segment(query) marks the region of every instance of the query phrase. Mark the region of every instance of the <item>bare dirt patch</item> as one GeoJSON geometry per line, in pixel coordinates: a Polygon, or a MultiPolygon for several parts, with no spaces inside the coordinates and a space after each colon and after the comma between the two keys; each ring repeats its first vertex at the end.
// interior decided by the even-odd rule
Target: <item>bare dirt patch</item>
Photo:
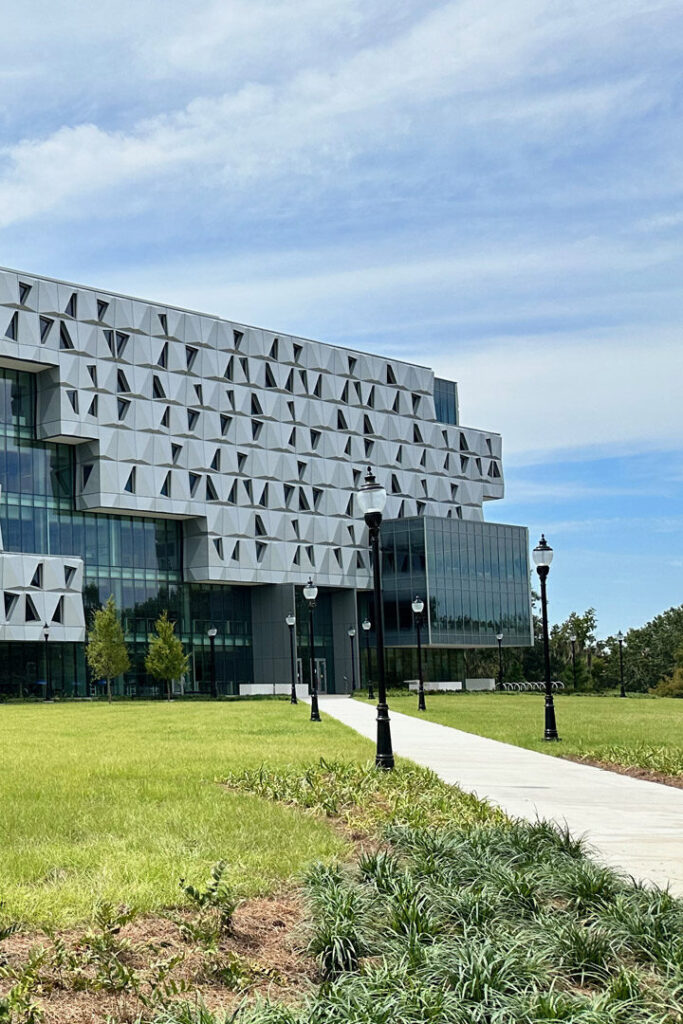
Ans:
{"type": "Polygon", "coordinates": [[[53,936],[42,933],[16,933],[0,942],[0,963],[4,975],[0,980],[0,996],[6,995],[39,947],[47,951],[31,988],[33,1002],[43,1011],[45,1024],[102,1024],[109,1019],[125,1024],[137,1020],[140,1013],[154,1017],[154,1007],[173,1000],[201,998],[210,1009],[232,1009],[244,998],[260,992],[289,1003],[301,999],[316,980],[316,966],[302,951],[304,909],[299,895],[290,890],[272,896],[245,901],[234,913],[231,930],[216,943],[203,944],[188,937],[184,925],[192,925],[193,915],[183,909],[165,916],[140,916],[128,922],[111,939],[111,950],[93,963],[90,936],[96,929],[64,931],[53,936]],[[172,965],[160,981],[158,964],[172,965]]]}
{"type": "Polygon", "coordinates": [[[579,756],[564,755],[564,759],[583,764],[587,764],[599,768],[635,778],[683,789],[683,775],[673,775],[634,766],[630,767],[607,761],[603,761],[579,756]]]}

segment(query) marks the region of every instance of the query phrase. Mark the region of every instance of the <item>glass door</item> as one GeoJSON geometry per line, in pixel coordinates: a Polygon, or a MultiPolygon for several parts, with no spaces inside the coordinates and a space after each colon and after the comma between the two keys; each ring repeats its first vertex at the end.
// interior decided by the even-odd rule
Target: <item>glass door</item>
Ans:
{"type": "Polygon", "coordinates": [[[322,693],[327,692],[327,680],[326,659],[322,658],[315,658],[315,668],[317,680],[318,691],[322,693]]]}

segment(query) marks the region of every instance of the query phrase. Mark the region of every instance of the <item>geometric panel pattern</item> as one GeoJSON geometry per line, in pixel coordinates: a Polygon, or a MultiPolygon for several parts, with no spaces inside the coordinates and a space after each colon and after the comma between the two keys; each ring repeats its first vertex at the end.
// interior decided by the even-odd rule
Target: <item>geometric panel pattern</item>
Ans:
{"type": "Polygon", "coordinates": [[[0,552],[0,641],[42,641],[44,623],[49,625],[49,642],[83,642],[85,638],[85,623],[82,597],[83,575],[83,562],[80,558],[34,555],[0,552]]]}
{"type": "Polygon", "coordinates": [[[76,505],[77,509],[186,519],[184,571],[187,580],[239,583],[302,583],[312,573],[320,586],[367,588],[370,584],[366,532],[354,495],[369,464],[388,491],[386,518],[429,516],[482,520],[482,502],[503,496],[500,436],[436,419],[433,371],[422,366],[267,331],[213,317],[12,271],[0,271],[0,363],[38,373],[38,438],[77,445],[76,505]]]}

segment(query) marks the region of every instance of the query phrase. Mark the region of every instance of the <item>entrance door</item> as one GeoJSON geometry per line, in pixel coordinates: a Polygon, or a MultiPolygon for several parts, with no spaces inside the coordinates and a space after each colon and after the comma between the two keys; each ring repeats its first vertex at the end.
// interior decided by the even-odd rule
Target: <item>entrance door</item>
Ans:
{"type": "Polygon", "coordinates": [[[327,692],[327,680],[326,659],[322,658],[315,658],[315,668],[317,680],[317,684],[319,692],[323,693],[327,692]]]}
{"type": "Polygon", "coordinates": [[[296,663],[296,681],[297,685],[302,683],[303,679],[303,662],[301,658],[297,658],[296,663]]]}

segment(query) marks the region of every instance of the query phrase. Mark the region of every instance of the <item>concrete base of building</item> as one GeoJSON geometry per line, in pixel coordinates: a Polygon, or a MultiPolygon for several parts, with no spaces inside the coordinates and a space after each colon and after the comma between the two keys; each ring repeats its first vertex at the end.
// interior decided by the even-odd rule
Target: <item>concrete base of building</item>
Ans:
{"type": "MultiPolygon", "coordinates": [[[[279,683],[272,684],[258,683],[240,684],[240,696],[267,695],[285,695],[289,696],[291,691],[291,684],[279,683]]],[[[303,699],[308,697],[308,689],[306,685],[296,685],[297,699],[303,699]]]]}
{"type": "MultiPolygon", "coordinates": [[[[495,690],[495,679],[484,678],[482,679],[467,679],[464,686],[462,681],[424,681],[424,687],[425,691],[432,692],[460,692],[464,690],[471,691],[491,691],[495,690]]],[[[419,680],[407,680],[410,691],[417,691],[419,687],[419,680]]]]}

